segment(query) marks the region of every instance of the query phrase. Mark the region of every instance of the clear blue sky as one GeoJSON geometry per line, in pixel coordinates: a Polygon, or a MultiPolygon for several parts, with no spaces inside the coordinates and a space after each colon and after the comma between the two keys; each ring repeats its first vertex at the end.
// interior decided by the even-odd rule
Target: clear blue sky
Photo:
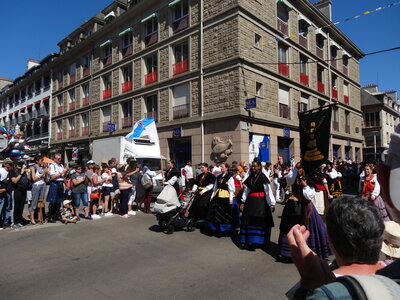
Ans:
{"type": "MultiPolygon", "coordinates": [[[[13,79],[24,73],[26,66],[26,60],[30,58],[41,59],[50,53],[58,51],[57,43],[76,28],[84,21],[90,18],[109,4],[112,0],[20,0],[18,1],[5,1],[1,4],[2,16],[0,20],[0,26],[2,34],[2,47],[0,47],[0,77],[5,77],[13,79]]],[[[400,46],[400,36],[399,32],[400,24],[400,5],[337,25],[340,29],[353,40],[358,47],[366,53],[393,47],[400,46]]],[[[380,90],[394,89],[400,92],[400,50],[390,52],[367,57],[361,60],[361,85],[372,83],[379,83],[380,90]]],[[[339,21],[348,17],[392,3],[399,0],[333,0],[333,21],[339,21]]]]}

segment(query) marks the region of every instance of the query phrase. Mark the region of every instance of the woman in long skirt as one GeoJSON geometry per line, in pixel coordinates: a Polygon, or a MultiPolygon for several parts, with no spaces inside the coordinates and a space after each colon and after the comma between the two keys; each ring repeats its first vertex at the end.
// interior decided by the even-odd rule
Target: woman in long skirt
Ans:
{"type": "Polygon", "coordinates": [[[217,177],[217,179],[215,183],[207,216],[207,220],[204,225],[206,229],[213,231],[217,233],[230,232],[233,228],[233,210],[234,200],[235,186],[234,179],[231,173],[229,173],[229,165],[225,163],[220,165],[222,173],[217,177]]]}
{"type": "Polygon", "coordinates": [[[310,236],[307,242],[308,246],[318,255],[323,259],[330,257],[331,253],[328,243],[326,227],[312,202],[315,198],[315,191],[314,187],[310,187],[307,182],[304,172],[301,168],[298,173],[296,181],[292,186],[293,193],[290,200],[287,203],[284,209],[282,216],[280,228],[280,233],[278,243],[280,258],[283,261],[289,261],[291,257],[291,253],[286,236],[291,227],[297,224],[305,225],[310,232],[310,236]]]}
{"type": "Polygon", "coordinates": [[[385,204],[380,194],[380,185],[377,179],[376,174],[373,174],[371,167],[372,166],[366,165],[364,169],[364,175],[360,175],[360,181],[359,188],[361,196],[365,199],[372,202],[373,204],[377,206],[384,221],[391,221],[386,210],[385,204]]]}
{"type": "Polygon", "coordinates": [[[245,187],[242,197],[241,209],[243,210],[242,218],[242,222],[240,230],[240,241],[243,248],[250,250],[254,250],[255,245],[265,245],[270,241],[271,229],[274,225],[272,214],[275,209],[275,198],[272,192],[269,179],[263,174],[261,163],[260,161],[253,161],[251,173],[244,183],[245,187]]]}
{"type": "Polygon", "coordinates": [[[212,193],[215,181],[215,176],[208,172],[208,163],[200,163],[199,166],[202,173],[197,176],[191,192],[194,196],[193,201],[189,209],[189,218],[194,220],[198,223],[204,223],[206,219],[208,207],[212,193]]]}

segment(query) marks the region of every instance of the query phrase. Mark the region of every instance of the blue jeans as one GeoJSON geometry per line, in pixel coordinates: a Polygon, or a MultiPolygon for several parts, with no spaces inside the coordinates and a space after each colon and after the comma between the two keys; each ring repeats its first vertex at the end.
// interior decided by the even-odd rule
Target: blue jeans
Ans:
{"type": "Polygon", "coordinates": [[[2,197],[0,197],[0,227],[2,227],[4,223],[4,217],[3,208],[6,201],[6,197],[5,195],[2,197]]]}
{"type": "Polygon", "coordinates": [[[6,193],[5,195],[4,204],[4,223],[2,224],[13,224],[13,206],[12,197],[10,193],[6,193]]]}
{"type": "Polygon", "coordinates": [[[88,194],[87,192],[81,193],[74,193],[73,191],[72,195],[74,200],[74,206],[75,208],[79,208],[81,198],[84,207],[88,207],[88,194]]]}

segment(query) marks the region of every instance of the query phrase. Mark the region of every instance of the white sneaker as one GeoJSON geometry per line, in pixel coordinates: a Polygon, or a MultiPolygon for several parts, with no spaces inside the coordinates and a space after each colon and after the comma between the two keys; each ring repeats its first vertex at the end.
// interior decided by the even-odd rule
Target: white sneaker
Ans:
{"type": "Polygon", "coordinates": [[[111,216],[115,215],[111,212],[107,212],[106,214],[105,212],[105,216],[111,216]]]}
{"type": "Polygon", "coordinates": [[[128,215],[133,216],[137,215],[136,214],[136,212],[132,210],[133,211],[129,211],[128,214],[128,215]]]}
{"type": "Polygon", "coordinates": [[[100,216],[96,214],[93,214],[91,215],[92,219],[100,219],[101,217],[100,216]]]}

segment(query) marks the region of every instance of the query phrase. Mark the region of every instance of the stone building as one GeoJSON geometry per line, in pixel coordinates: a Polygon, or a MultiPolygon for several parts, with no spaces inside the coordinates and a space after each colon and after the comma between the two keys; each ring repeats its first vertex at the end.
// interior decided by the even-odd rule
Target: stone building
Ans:
{"type": "Polygon", "coordinates": [[[112,3],[93,18],[85,22],[59,43],[61,55],[53,64],[53,93],[51,143],[55,148],[64,149],[69,157],[71,146],[79,147],[81,159],[89,159],[92,139],[128,134],[134,122],[144,117],[155,117],[159,131],[162,153],[182,165],[188,158],[195,162],[210,161],[229,155],[227,160],[250,161],[261,152],[263,161],[277,162],[278,154],[287,162],[292,154],[299,160],[300,150],[298,126],[298,111],[314,108],[334,101],[338,102],[333,115],[332,128],[332,155],[360,160],[362,148],[359,60],[364,54],[351,40],[332,24],[330,18],[331,1],[322,1],[314,5],[307,0],[294,1],[282,0],[225,0],[125,1],[119,0],[112,3]],[[245,100],[256,98],[256,107],[245,111],[245,100]],[[109,123],[116,125],[116,131],[110,131],[109,123]]]}
{"type": "Polygon", "coordinates": [[[363,135],[365,139],[364,148],[364,161],[381,161],[388,149],[391,135],[395,130],[400,121],[400,101],[397,97],[397,91],[392,91],[380,92],[378,89],[378,85],[372,84],[362,88],[361,93],[361,106],[364,120],[363,127],[363,135]]]}
{"type": "Polygon", "coordinates": [[[30,139],[29,144],[32,150],[25,153],[32,155],[41,154],[46,156],[49,152],[49,142],[51,95],[52,87],[52,81],[51,64],[59,54],[50,54],[40,61],[28,59],[27,66],[27,71],[9,84],[0,95],[0,120],[1,124],[8,128],[9,131],[13,130],[18,123],[21,130],[25,133],[25,137],[30,139]]]}

